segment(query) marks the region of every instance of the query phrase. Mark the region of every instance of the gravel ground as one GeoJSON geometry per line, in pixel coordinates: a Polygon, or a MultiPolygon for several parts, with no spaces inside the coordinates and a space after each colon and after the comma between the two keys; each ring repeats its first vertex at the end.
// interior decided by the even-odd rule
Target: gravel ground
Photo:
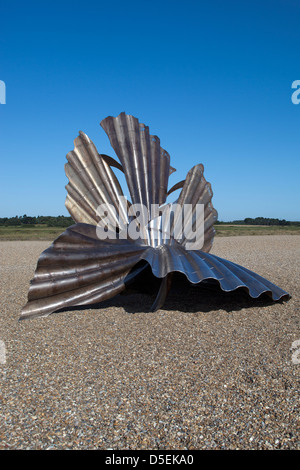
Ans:
{"type": "Polygon", "coordinates": [[[0,318],[0,346],[1,407],[0,412],[0,449],[284,449],[299,449],[299,384],[300,362],[295,351],[291,349],[293,341],[300,340],[299,307],[299,280],[300,236],[281,236],[216,238],[212,252],[255,271],[289,292],[293,297],[287,302],[272,304],[264,300],[253,301],[238,293],[227,294],[189,287],[181,278],[176,280],[164,308],[155,313],[146,313],[154,298],[149,295],[135,294],[121,295],[102,304],[100,308],[62,312],[43,318],[18,322],[21,307],[26,303],[28,288],[39,254],[51,243],[42,241],[14,242],[0,242],[1,263],[0,272],[1,313],[0,318]]]}

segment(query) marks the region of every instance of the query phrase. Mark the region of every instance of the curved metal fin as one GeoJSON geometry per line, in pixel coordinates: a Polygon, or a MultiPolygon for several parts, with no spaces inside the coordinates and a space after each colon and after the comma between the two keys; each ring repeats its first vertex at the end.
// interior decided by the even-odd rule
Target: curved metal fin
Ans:
{"type": "MultiPolygon", "coordinates": [[[[125,279],[139,261],[145,248],[128,240],[99,240],[94,226],[86,224],[78,224],[69,228],[53,242],[51,246],[40,255],[34,277],[31,283],[28,294],[28,302],[22,310],[20,320],[48,315],[60,309],[73,306],[87,305],[99,302],[112,297],[125,289],[125,279]]],[[[130,275],[139,275],[138,271],[130,275]]]]}
{"type": "Polygon", "coordinates": [[[150,135],[148,127],[138,121],[138,119],[123,112],[119,116],[115,117],[110,116],[101,121],[101,125],[108,136],[111,144],[122,165],[133,204],[142,204],[150,209],[151,204],[155,204],[162,205],[166,200],[169,175],[176,169],[170,167],[170,156],[160,145],[160,139],[156,136],[150,135]]]}
{"type": "Polygon", "coordinates": [[[215,230],[213,226],[217,219],[217,212],[213,207],[211,201],[213,195],[210,183],[207,183],[203,175],[204,168],[201,163],[192,168],[188,173],[186,179],[176,184],[169,190],[168,194],[182,187],[179,197],[175,203],[168,203],[160,208],[163,212],[162,216],[156,217],[148,224],[151,242],[151,246],[168,245],[172,245],[175,240],[188,250],[194,235],[195,229],[199,230],[200,238],[199,244],[203,243],[202,247],[198,245],[197,249],[207,252],[211,249],[215,232],[215,230]],[[203,205],[203,222],[204,226],[199,226],[197,207],[198,203],[203,205]]]}
{"type": "Polygon", "coordinates": [[[68,162],[65,166],[65,171],[69,181],[66,187],[68,193],[65,204],[74,221],[78,223],[89,223],[94,225],[101,224],[106,225],[110,228],[124,226],[128,223],[127,214],[127,208],[121,187],[115,175],[110,166],[115,166],[120,169],[123,169],[115,160],[107,156],[102,157],[98,152],[95,146],[86,134],[80,131],[79,135],[74,141],[74,150],[67,154],[67,158],[68,162]],[[109,208],[107,218],[101,222],[101,216],[97,212],[98,207],[102,204],[106,204],[109,208]]]}
{"type": "Polygon", "coordinates": [[[168,196],[175,191],[183,187],[185,182],[185,180],[183,180],[177,183],[172,187],[171,187],[169,191],[168,189],[167,196],[168,196]]]}
{"type": "Polygon", "coordinates": [[[113,158],[105,154],[99,154],[102,159],[111,167],[114,167],[118,169],[124,173],[124,171],[122,165],[113,158]]]}
{"type": "Polygon", "coordinates": [[[160,249],[149,248],[142,255],[142,259],[148,262],[151,267],[153,273],[156,277],[165,279],[168,274],[174,272],[178,272],[183,273],[192,284],[197,284],[208,279],[215,279],[219,284],[221,289],[226,292],[234,291],[238,288],[242,287],[247,289],[249,294],[253,298],[258,298],[261,294],[266,293],[275,301],[282,299],[286,299],[290,297],[288,293],[268,280],[248,269],[234,263],[211,254],[196,250],[185,250],[183,246],[175,242],[172,246],[164,246],[160,249]]]}
{"type": "Polygon", "coordinates": [[[176,229],[176,225],[178,222],[178,218],[180,215],[180,209],[185,205],[190,204],[192,208],[190,213],[185,222],[185,227],[190,223],[191,230],[191,234],[185,234],[179,242],[181,245],[186,246],[188,242],[188,236],[191,235],[195,228],[197,222],[196,217],[196,208],[197,204],[203,204],[204,208],[204,243],[201,251],[209,252],[212,246],[215,230],[213,226],[217,219],[218,215],[212,204],[212,200],[213,194],[210,183],[207,182],[203,174],[204,172],[204,167],[202,164],[198,164],[189,171],[183,185],[182,190],[177,201],[177,210],[175,210],[171,231],[176,229]]]}

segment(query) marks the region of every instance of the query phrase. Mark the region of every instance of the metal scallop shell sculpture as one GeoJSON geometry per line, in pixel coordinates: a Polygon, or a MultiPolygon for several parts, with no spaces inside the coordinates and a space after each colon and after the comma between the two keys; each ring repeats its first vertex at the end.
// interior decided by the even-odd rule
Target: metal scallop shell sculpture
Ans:
{"type": "Polygon", "coordinates": [[[170,155],[161,147],[159,137],[150,135],[149,128],[132,116],[122,113],[117,117],[107,117],[101,123],[119,160],[99,153],[87,135],[81,132],[74,142],[74,150],[68,153],[65,169],[68,178],[66,206],[75,223],[56,239],[51,246],[40,255],[35,273],[28,292],[28,301],[22,310],[20,320],[35,317],[46,316],[61,309],[98,303],[122,292],[130,282],[141,276],[144,270],[150,266],[153,276],[162,280],[151,311],[162,308],[171,284],[173,272],[182,272],[193,285],[206,280],[216,280],[222,290],[228,292],[244,287],[253,299],[266,292],[274,302],[289,297],[288,293],[257,274],[239,265],[209,253],[215,233],[213,226],[217,219],[217,213],[211,202],[213,193],[203,174],[204,169],[202,164],[195,165],[188,173],[185,179],[168,189],[169,175],[176,170],[170,166],[170,155]],[[181,211],[184,206],[191,208],[185,218],[192,230],[197,220],[197,206],[202,206],[202,240],[201,249],[189,249],[189,238],[186,233],[179,238],[176,232],[181,211]],[[131,200],[125,197],[113,168],[121,170],[125,176],[131,200]],[[174,203],[167,203],[167,197],[177,189],[182,189],[178,198],[174,203]],[[138,205],[147,209],[141,220],[132,209],[138,205]],[[107,208],[104,217],[98,207],[107,208]],[[153,214],[153,207],[158,210],[153,214]],[[131,225],[131,233],[127,230],[131,225]]]}

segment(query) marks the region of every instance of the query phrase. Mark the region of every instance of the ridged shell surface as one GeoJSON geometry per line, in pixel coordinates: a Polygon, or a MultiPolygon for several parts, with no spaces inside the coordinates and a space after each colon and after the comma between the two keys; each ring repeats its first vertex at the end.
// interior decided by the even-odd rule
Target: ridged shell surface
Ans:
{"type": "Polygon", "coordinates": [[[199,247],[202,251],[209,252],[212,246],[215,234],[215,230],[213,226],[217,219],[218,215],[212,204],[212,198],[213,194],[210,183],[207,182],[203,175],[204,167],[200,164],[195,166],[189,171],[185,180],[182,185],[182,189],[178,199],[175,203],[166,204],[163,208],[162,215],[150,221],[148,226],[150,243],[151,246],[170,245],[175,240],[185,248],[188,248],[195,234],[199,228],[197,208],[201,205],[203,206],[203,220],[200,228],[203,232],[203,245],[199,247]],[[189,204],[190,210],[186,212],[184,210],[189,204]],[[185,231],[184,226],[190,228],[185,231]]]}
{"type": "Polygon", "coordinates": [[[243,286],[247,289],[251,297],[256,298],[266,292],[274,301],[289,297],[288,293],[257,274],[236,264],[213,255],[199,251],[187,251],[175,241],[171,246],[167,245],[155,248],[146,245],[141,242],[137,243],[130,240],[98,240],[95,226],[84,224],[78,224],[66,230],[40,257],[34,277],[30,286],[27,305],[23,308],[20,319],[46,316],[60,309],[73,306],[88,305],[113,297],[124,289],[129,276],[133,278],[141,273],[142,269],[137,267],[138,263],[143,260],[149,264],[155,277],[163,278],[174,272],[182,272],[192,284],[196,284],[208,279],[216,279],[223,291],[231,291],[243,286]]]}
{"type": "Polygon", "coordinates": [[[111,144],[122,165],[125,175],[131,198],[132,204],[142,204],[150,209],[152,204],[162,205],[166,201],[169,175],[175,170],[170,165],[170,155],[160,145],[160,139],[156,136],[150,135],[149,131],[149,127],[141,123],[135,117],[122,113],[116,117],[108,117],[100,123],[108,136],[111,144]]]}
{"type": "Polygon", "coordinates": [[[212,204],[212,188],[203,176],[203,164],[195,165],[188,173],[186,179],[168,189],[168,177],[174,170],[170,165],[170,155],[161,147],[159,137],[150,135],[149,128],[132,116],[121,113],[117,118],[107,117],[101,123],[120,162],[106,155],[99,154],[95,146],[86,134],[80,132],[74,143],[74,150],[68,153],[65,168],[68,179],[66,206],[76,223],[55,240],[51,246],[41,254],[28,294],[28,302],[22,310],[20,319],[46,316],[62,308],[93,304],[112,297],[124,290],[129,281],[140,275],[145,267],[150,265],[153,275],[163,280],[154,305],[154,309],[162,307],[170,285],[173,272],[183,273],[191,283],[196,284],[209,279],[217,281],[222,290],[231,291],[243,287],[255,299],[265,292],[275,301],[290,297],[287,292],[250,270],[209,253],[215,233],[213,225],[217,219],[217,213],[212,204]],[[132,204],[142,204],[149,209],[149,216],[141,228],[141,235],[136,241],[127,236],[122,238],[130,223],[138,224],[137,219],[127,213],[132,204]],[[197,207],[200,203],[203,208],[203,245],[201,249],[189,249],[188,243],[197,223],[197,207]],[[112,166],[124,172],[132,201],[126,201],[112,166]],[[191,209],[185,221],[190,228],[181,238],[177,236],[183,207],[188,205],[191,209]],[[181,187],[181,191],[176,203],[167,203],[167,197],[181,187]],[[108,239],[99,238],[98,228],[108,227],[108,239]],[[98,209],[104,203],[109,209],[104,221],[98,209]],[[152,218],[152,205],[158,206],[163,214],[152,218]]]}
{"type": "Polygon", "coordinates": [[[120,185],[115,175],[107,161],[98,152],[94,144],[85,133],[80,132],[79,136],[74,140],[74,150],[67,154],[68,163],[65,166],[65,171],[69,181],[66,187],[68,193],[65,204],[70,214],[75,222],[92,224],[94,225],[101,224],[101,217],[97,211],[100,205],[106,204],[110,211],[103,225],[107,225],[111,228],[115,227],[119,225],[124,226],[128,223],[127,214],[127,207],[124,203],[124,196],[120,185]]]}

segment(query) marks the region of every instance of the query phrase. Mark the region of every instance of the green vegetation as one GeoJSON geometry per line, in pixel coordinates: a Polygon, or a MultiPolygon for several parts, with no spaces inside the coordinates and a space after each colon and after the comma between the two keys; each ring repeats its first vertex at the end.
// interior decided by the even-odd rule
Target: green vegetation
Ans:
{"type": "Polygon", "coordinates": [[[67,227],[75,223],[71,217],[61,216],[54,217],[52,216],[36,216],[38,217],[27,216],[26,214],[22,216],[17,216],[9,218],[5,217],[6,218],[0,218],[0,226],[24,226],[28,227],[31,226],[42,225],[46,227],[67,227]]]}
{"type": "Polygon", "coordinates": [[[272,218],[256,217],[258,218],[246,218],[243,220],[235,220],[231,222],[227,222],[217,221],[216,224],[219,225],[243,225],[250,226],[248,225],[271,226],[300,226],[300,222],[298,221],[288,221],[284,219],[272,218]]]}
{"type": "Polygon", "coordinates": [[[33,217],[25,215],[21,216],[17,216],[10,218],[0,218],[0,240],[53,240],[59,236],[67,227],[74,224],[72,217],[60,216],[55,217],[51,216],[41,216],[33,217]]]}
{"type": "Polygon", "coordinates": [[[231,222],[225,222],[217,221],[215,225],[216,232],[216,236],[225,236],[248,235],[278,235],[282,234],[291,235],[300,235],[300,221],[288,221],[284,219],[258,217],[256,218],[246,218],[243,220],[235,220],[231,222]]]}
{"type": "Polygon", "coordinates": [[[282,226],[278,225],[268,226],[250,225],[219,224],[215,224],[216,234],[217,237],[226,236],[235,236],[248,235],[246,236],[255,235],[300,235],[300,225],[292,225],[282,226]]]}
{"type": "MultiPolygon", "coordinates": [[[[72,217],[60,216],[56,217],[48,216],[31,217],[26,215],[9,218],[0,218],[0,240],[45,240],[52,241],[60,235],[68,227],[74,224],[72,217]]],[[[222,222],[218,221],[215,225],[216,233],[216,237],[226,236],[249,235],[300,235],[300,222],[292,222],[284,220],[274,219],[268,219],[260,217],[255,219],[247,218],[242,221],[222,222]]]]}
{"type": "Polygon", "coordinates": [[[48,227],[45,225],[29,225],[27,226],[23,225],[19,226],[0,226],[0,240],[48,240],[52,241],[60,235],[68,227],[48,227]]]}

